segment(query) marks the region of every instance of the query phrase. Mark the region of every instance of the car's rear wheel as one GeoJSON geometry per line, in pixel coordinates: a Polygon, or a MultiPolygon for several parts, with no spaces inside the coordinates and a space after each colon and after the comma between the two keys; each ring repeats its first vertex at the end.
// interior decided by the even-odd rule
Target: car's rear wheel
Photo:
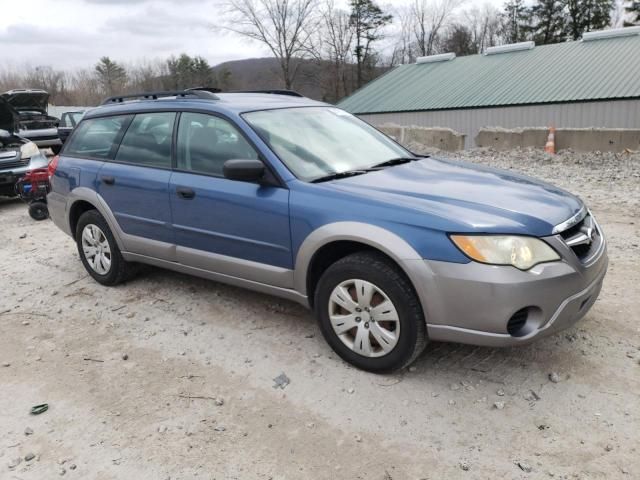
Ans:
{"type": "Polygon", "coordinates": [[[76,241],[80,257],[85,268],[92,277],[101,284],[111,286],[125,281],[135,273],[134,265],[124,260],[113,235],[106,221],[97,210],[89,210],[81,215],[78,221],[76,229],[76,241]]]}
{"type": "Polygon", "coordinates": [[[420,303],[410,282],[399,268],[390,259],[374,252],[362,252],[347,256],[330,266],[322,275],[317,286],[314,303],[321,330],[326,340],[341,358],[361,369],[376,372],[387,372],[406,367],[422,352],[426,344],[426,326],[420,303]]]}

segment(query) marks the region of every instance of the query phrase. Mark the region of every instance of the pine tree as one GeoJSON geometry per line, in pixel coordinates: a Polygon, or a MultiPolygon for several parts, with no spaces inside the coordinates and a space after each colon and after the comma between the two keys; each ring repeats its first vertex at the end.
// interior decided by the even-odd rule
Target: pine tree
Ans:
{"type": "Polygon", "coordinates": [[[626,6],[625,10],[629,17],[629,19],[625,22],[625,26],[629,26],[640,25],[640,1],[635,0],[629,2],[628,6],[626,6]]]}
{"type": "Polygon", "coordinates": [[[567,36],[574,40],[578,40],[584,32],[603,29],[609,27],[611,20],[611,12],[613,8],[613,0],[564,0],[567,16],[567,36]]]}
{"type": "Polygon", "coordinates": [[[371,49],[371,44],[376,41],[382,39],[381,28],[392,22],[392,15],[385,14],[379,6],[372,0],[350,0],[350,24],[354,31],[356,44],[354,53],[356,57],[357,67],[357,87],[363,86],[364,80],[364,69],[365,65],[369,65],[375,57],[371,49]]]}
{"type": "Polygon", "coordinates": [[[531,20],[531,26],[527,28],[531,31],[533,40],[538,44],[546,44],[557,43],[563,40],[566,28],[565,11],[563,3],[557,0],[539,0],[530,8],[531,20]]]}
{"type": "Polygon", "coordinates": [[[504,6],[504,11],[501,15],[502,23],[502,30],[507,43],[515,43],[523,41],[526,39],[526,25],[528,14],[528,10],[523,0],[509,0],[504,6]]]}
{"type": "Polygon", "coordinates": [[[104,55],[95,66],[95,72],[98,82],[102,88],[103,92],[107,95],[113,95],[122,90],[127,78],[126,70],[117,63],[113,61],[108,57],[104,55]]]}

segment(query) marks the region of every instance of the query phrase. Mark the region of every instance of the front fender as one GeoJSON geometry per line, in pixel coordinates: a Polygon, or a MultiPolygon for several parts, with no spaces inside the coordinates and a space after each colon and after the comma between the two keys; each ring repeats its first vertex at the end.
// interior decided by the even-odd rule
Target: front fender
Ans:
{"type": "Polygon", "coordinates": [[[303,295],[308,296],[307,287],[307,277],[313,257],[318,250],[329,243],[339,241],[352,241],[368,245],[382,252],[394,260],[410,279],[423,306],[424,312],[426,303],[425,286],[433,281],[433,273],[417,251],[403,239],[396,234],[378,226],[358,222],[347,221],[327,224],[315,230],[305,238],[297,253],[294,270],[294,288],[303,295]]]}

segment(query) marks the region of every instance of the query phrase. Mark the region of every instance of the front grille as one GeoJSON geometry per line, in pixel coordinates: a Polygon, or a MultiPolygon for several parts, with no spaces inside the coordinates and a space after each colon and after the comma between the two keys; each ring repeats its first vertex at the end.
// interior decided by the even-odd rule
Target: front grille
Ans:
{"type": "Polygon", "coordinates": [[[571,249],[578,259],[584,262],[588,261],[593,253],[596,252],[602,241],[601,233],[596,223],[591,215],[587,214],[579,223],[559,233],[567,246],[571,249]]]}
{"type": "Polygon", "coordinates": [[[28,158],[26,159],[13,159],[9,161],[0,161],[0,170],[7,170],[13,168],[20,168],[25,166],[28,165],[30,160],[28,158]]]}
{"type": "Polygon", "coordinates": [[[20,122],[20,129],[25,130],[39,130],[46,129],[57,128],[57,122],[49,120],[25,120],[20,122]]]}

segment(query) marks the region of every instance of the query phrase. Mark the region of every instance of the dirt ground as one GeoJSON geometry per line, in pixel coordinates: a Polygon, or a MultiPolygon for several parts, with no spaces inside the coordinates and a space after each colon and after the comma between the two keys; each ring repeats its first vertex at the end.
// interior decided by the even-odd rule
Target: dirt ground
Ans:
{"type": "Polygon", "coordinates": [[[470,160],[528,171],[578,193],[588,202],[609,240],[610,267],[601,296],[590,313],[575,328],[523,348],[499,349],[432,343],[411,369],[383,377],[348,367],[326,346],[310,313],[294,303],[153,268],[127,284],[110,289],[98,285],[83,270],[73,242],[48,221],[34,222],[18,200],[0,201],[0,479],[49,479],[61,476],[78,479],[374,479],[640,479],[640,445],[640,157],[564,154],[552,159],[538,152],[474,152],[462,154],[470,160]],[[50,409],[37,417],[29,414],[30,406],[47,402],[50,409]],[[275,389],[273,379],[284,372],[291,381],[284,389],[275,389]]]}

